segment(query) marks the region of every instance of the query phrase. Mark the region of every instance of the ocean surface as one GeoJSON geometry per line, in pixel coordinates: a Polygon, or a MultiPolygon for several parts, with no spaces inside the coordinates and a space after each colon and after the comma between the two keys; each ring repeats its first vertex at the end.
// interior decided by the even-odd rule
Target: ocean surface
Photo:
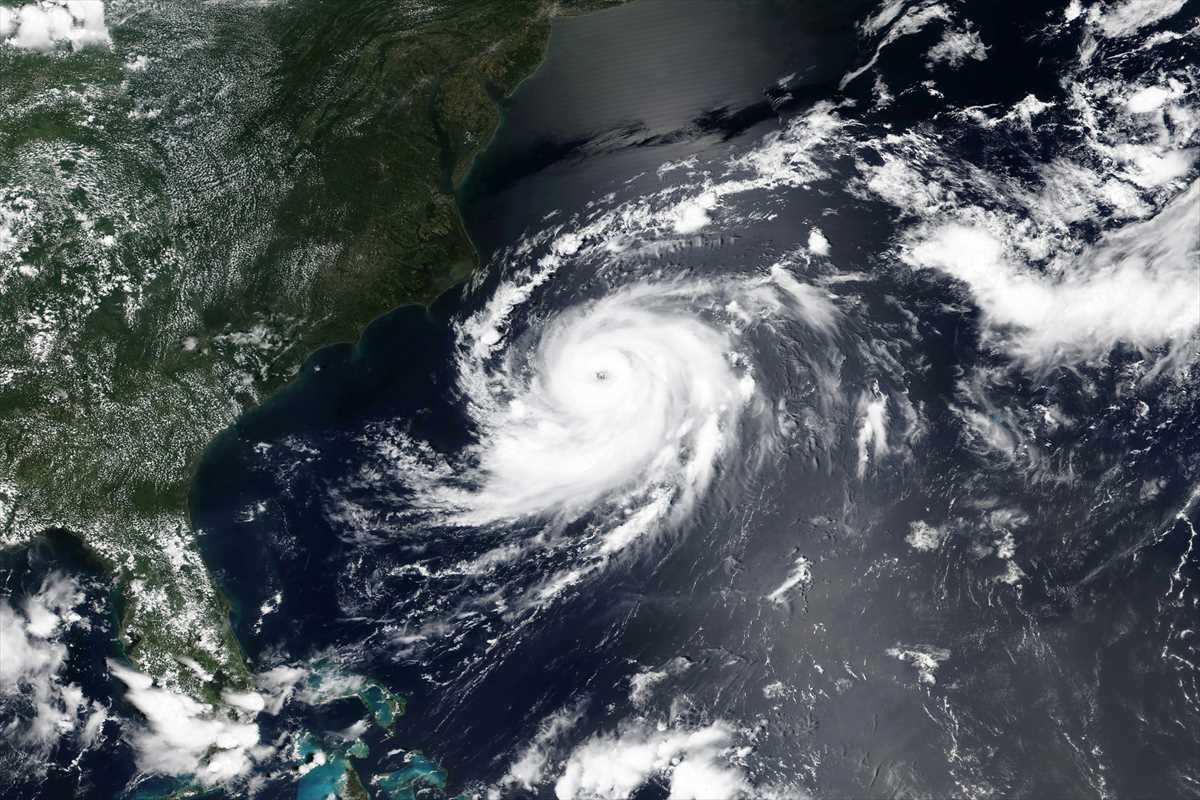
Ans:
{"type": "MultiPolygon", "coordinates": [[[[364,734],[370,753],[355,762],[363,777],[396,769],[404,752],[419,751],[449,772],[449,789],[552,795],[554,781],[519,783],[522,752],[576,764],[575,781],[590,780],[579,746],[664,730],[715,735],[739,774],[793,797],[817,788],[820,796],[1172,796],[1195,779],[1195,697],[1163,658],[1195,597],[1190,575],[1194,398],[1173,388],[1147,413],[1135,404],[1159,391],[1129,380],[1145,373],[1145,353],[1117,346],[1103,367],[1019,369],[992,344],[989,318],[954,285],[902,264],[891,159],[909,127],[928,120],[914,163],[942,141],[948,156],[912,185],[929,186],[965,161],[1019,172],[1036,149],[1020,131],[1004,142],[935,107],[983,107],[993,121],[1027,95],[1059,97],[1059,66],[1076,57],[1077,38],[1049,41],[1029,57],[1030,32],[1054,21],[1044,7],[971,6],[972,27],[989,43],[988,57],[935,73],[923,55],[938,39],[914,33],[879,57],[898,100],[873,114],[871,82],[840,84],[872,54],[861,38],[866,4],[659,1],[556,21],[545,63],[504,105],[504,122],[461,190],[462,214],[485,262],[477,278],[427,308],[402,308],[373,322],[359,341],[314,353],[295,383],[218,438],[200,466],[190,502],[206,560],[234,604],[237,633],[256,671],[284,663],[337,663],[409,698],[395,731],[364,734]],[[642,428],[671,442],[662,452],[640,453],[642,428]],[[938,91],[899,92],[925,74],[936,74],[938,91]]],[[[331,732],[352,724],[361,710],[351,699],[260,724],[331,732]]],[[[971,173],[947,202],[989,204],[994,186],[971,173]]],[[[667,796],[672,784],[664,777],[639,785],[637,797],[667,796]]]]}

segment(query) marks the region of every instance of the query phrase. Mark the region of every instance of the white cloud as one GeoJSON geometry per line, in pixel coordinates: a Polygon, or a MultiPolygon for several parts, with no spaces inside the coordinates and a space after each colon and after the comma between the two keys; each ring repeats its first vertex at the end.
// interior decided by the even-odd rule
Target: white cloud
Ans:
{"type": "Polygon", "coordinates": [[[1131,113],[1147,113],[1159,109],[1170,99],[1177,95],[1170,88],[1158,86],[1149,86],[1138,90],[1127,99],[1126,104],[1131,113]]]}
{"type": "Polygon", "coordinates": [[[690,731],[680,729],[648,730],[640,726],[631,727],[618,734],[593,736],[573,751],[555,785],[555,793],[559,800],[620,800],[630,797],[651,778],[660,776],[669,778],[670,797],[676,800],[727,800],[748,795],[751,789],[741,769],[731,762],[732,731],[725,723],[717,723],[690,731]]]}
{"type": "MultiPolygon", "coordinates": [[[[109,672],[126,686],[125,698],[143,717],[141,724],[135,724],[127,736],[136,753],[138,768],[146,773],[191,778],[203,786],[241,786],[254,769],[276,756],[277,747],[261,743],[257,718],[260,713],[277,714],[291,700],[314,706],[353,696],[369,683],[363,676],[339,671],[334,665],[321,668],[281,665],[255,675],[255,691],[225,690],[217,707],[156,685],[150,677],[109,660],[109,672]]],[[[341,732],[342,737],[356,738],[371,722],[365,719],[341,732]]]]}
{"type": "Polygon", "coordinates": [[[681,202],[674,212],[674,228],[677,233],[685,234],[694,233],[708,225],[711,220],[709,212],[713,210],[717,203],[717,195],[710,191],[706,191],[694,198],[681,202]]]}
{"type": "Polygon", "coordinates": [[[235,708],[255,714],[264,710],[266,704],[264,698],[261,694],[252,691],[244,692],[239,692],[226,690],[222,694],[222,700],[227,704],[235,708]]]}
{"type": "Polygon", "coordinates": [[[24,745],[30,758],[27,768],[44,771],[46,754],[65,736],[77,735],[80,746],[86,748],[97,740],[107,715],[106,707],[85,697],[80,686],[63,682],[62,674],[69,656],[67,645],[60,638],[65,631],[88,623],[74,610],[85,598],[76,581],[59,573],[53,573],[46,577],[37,592],[27,597],[16,609],[6,600],[0,600],[0,702],[15,712],[1,731],[14,742],[24,745]]]}
{"type": "Polygon", "coordinates": [[[733,798],[747,795],[749,788],[741,772],[702,758],[686,758],[677,765],[672,773],[669,796],[670,800],[714,800],[718,798],[733,798]]]}
{"type": "Polygon", "coordinates": [[[864,34],[872,35],[887,27],[887,32],[876,48],[875,52],[867,63],[843,76],[839,84],[839,90],[844,90],[850,83],[875,65],[883,50],[898,39],[915,33],[934,21],[950,22],[952,18],[951,12],[944,6],[934,0],[925,0],[925,2],[914,3],[912,9],[904,10],[903,2],[890,2],[873,18],[867,21],[860,29],[864,34]]]}
{"type": "Polygon", "coordinates": [[[905,538],[906,542],[916,550],[925,551],[936,550],[946,538],[946,534],[944,530],[930,525],[923,521],[918,520],[910,523],[909,532],[905,538]]]}
{"type": "Polygon", "coordinates": [[[919,682],[928,685],[936,684],[936,671],[942,662],[949,658],[951,654],[949,650],[924,644],[908,645],[898,644],[886,651],[888,655],[910,664],[917,672],[919,682]]]}
{"type": "Polygon", "coordinates": [[[186,696],[154,685],[150,677],[110,661],[109,668],[112,674],[127,686],[126,700],[141,712],[146,724],[134,730],[128,737],[136,752],[138,766],[142,771],[171,776],[191,776],[203,786],[225,785],[247,776],[254,763],[270,753],[270,748],[259,747],[259,729],[255,723],[236,719],[223,710],[219,710],[186,696]]]}
{"type": "MultiPolygon", "coordinates": [[[[769,280],[791,304],[793,309],[801,319],[821,331],[830,332],[835,328],[840,317],[838,310],[831,300],[829,294],[798,280],[783,266],[777,264],[770,267],[769,280]]],[[[770,299],[757,295],[770,308],[776,308],[770,299]]]]}
{"type": "Polygon", "coordinates": [[[630,677],[630,686],[629,701],[636,707],[644,707],[649,701],[656,687],[669,677],[681,674],[691,668],[692,662],[684,657],[676,657],[669,661],[659,669],[655,670],[647,669],[635,674],[630,677]]]}
{"type": "Polygon", "coordinates": [[[1071,358],[1104,356],[1119,341],[1147,350],[1165,344],[1181,345],[1200,329],[1200,280],[1196,267],[1196,254],[1200,239],[1200,227],[1194,223],[1200,211],[1200,181],[1196,181],[1152,218],[1127,225],[1104,236],[1051,276],[1019,266],[1018,256],[1008,250],[993,231],[960,223],[943,224],[915,240],[906,257],[913,266],[938,269],[964,282],[983,311],[994,336],[1007,341],[1018,356],[1038,366],[1071,358]]]}
{"type": "Polygon", "coordinates": [[[887,407],[887,396],[883,394],[876,382],[869,392],[863,392],[858,402],[859,427],[856,439],[858,452],[857,473],[859,477],[864,476],[872,457],[877,461],[889,452],[887,437],[889,418],[887,407]]]}
{"type": "Polygon", "coordinates": [[[860,23],[859,28],[862,33],[868,35],[873,35],[878,33],[895,20],[905,6],[905,0],[887,0],[876,14],[860,23]]]}
{"type": "Polygon", "coordinates": [[[812,580],[811,562],[805,557],[801,555],[796,558],[788,576],[779,586],[767,595],[767,599],[773,602],[780,603],[784,602],[788,594],[798,586],[808,586],[812,580]]]}
{"type": "Polygon", "coordinates": [[[1182,149],[1172,149],[1156,144],[1143,144],[1125,143],[1112,148],[1112,154],[1127,165],[1124,175],[1127,179],[1144,188],[1150,188],[1162,186],[1185,176],[1190,171],[1196,155],[1194,150],[1182,149]]]}
{"type": "Polygon", "coordinates": [[[1106,3],[1097,3],[1090,8],[1089,19],[1104,37],[1117,38],[1131,35],[1142,28],[1162,21],[1178,13],[1186,5],[1186,0],[1126,0],[1126,2],[1114,4],[1106,3]]]}
{"type": "Polygon", "coordinates": [[[271,714],[278,714],[285,703],[295,695],[299,683],[311,674],[306,668],[280,665],[255,676],[255,683],[264,698],[264,708],[271,714]]]}
{"type": "Polygon", "coordinates": [[[1004,562],[1004,572],[997,576],[995,580],[1011,585],[1016,585],[1025,577],[1025,573],[1015,561],[1016,549],[1015,537],[1011,530],[1005,530],[1000,532],[998,537],[993,542],[994,551],[997,558],[1004,562]]]}
{"type": "Polygon", "coordinates": [[[105,10],[103,0],[41,0],[41,2],[25,4],[18,9],[0,8],[0,41],[21,49],[48,50],[65,43],[74,48],[109,45],[110,39],[104,18],[105,10]]]}
{"type": "Polygon", "coordinates": [[[15,10],[6,6],[0,6],[0,41],[8,37],[15,30],[18,23],[17,15],[15,10]]]}
{"type": "Polygon", "coordinates": [[[819,228],[815,227],[810,230],[807,242],[808,250],[815,255],[828,256],[830,252],[830,242],[819,228]]]}
{"type": "Polygon", "coordinates": [[[928,51],[926,58],[928,65],[944,63],[956,68],[960,66],[968,59],[982,61],[986,59],[988,49],[976,31],[969,26],[962,29],[947,29],[940,40],[928,51]]]}
{"type": "MultiPolygon", "coordinates": [[[[1036,177],[1021,169],[995,169],[948,151],[945,139],[918,129],[886,134],[870,143],[879,160],[859,159],[863,182],[854,188],[894,204],[912,226],[902,237],[901,257],[914,266],[938,269],[964,282],[983,313],[987,339],[1034,367],[1104,356],[1119,342],[1147,351],[1167,346],[1171,355],[1179,358],[1198,327],[1196,260],[1198,200],[1195,179],[1200,140],[1200,113],[1193,107],[1195,71],[1167,58],[1147,65],[1144,79],[1134,84],[1112,71],[1111,59],[1093,60],[1097,35],[1123,35],[1167,18],[1181,7],[1179,3],[1120,2],[1074,5],[1069,17],[1086,17],[1091,34],[1083,37],[1076,63],[1061,79],[1067,95],[1054,108],[1031,95],[1015,107],[983,106],[954,110],[950,115],[983,130],[1021,126],[1037,144],[1028,151],[1036,177]],[[1060,124],[1078,125],[1080,140],[1065,140],[1056,133],[1060,124]],[[1035,117],[1052,117],[1051,124],[1034,126],[1035,117]]],[[[1109,45],[1119,51],[1140,45],[1132,41],[1109,45]]],[[[912,3],[906,13],[926,6],[912,3]]],[[[946,27],[961,27],[951,18],[946,27]]]]}
{"type": "Polygon", "coordinates": [[[646,705],[654,691],[655,686],[667,678],[667,672],[659,670],[647,670],[631,676],[629,697],[630,703],[636,707],[642,707],[646,705]]]}
{"type": "Polygon", "coordinates": [[[559,711],[543,720],[536,735],[523,751],[521,755],[510,767],[499,783],[499,788],[519,786],[528,791],[543,782],[548,764],[561,739],[576,725],[582,715],[582,704],[578,704],[559,711]]]}

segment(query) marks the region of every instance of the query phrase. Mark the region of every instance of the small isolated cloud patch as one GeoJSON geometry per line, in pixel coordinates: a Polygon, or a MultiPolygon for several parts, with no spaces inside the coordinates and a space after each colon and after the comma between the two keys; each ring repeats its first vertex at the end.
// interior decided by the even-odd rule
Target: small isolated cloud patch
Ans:
{"type": "Polygon", "coordinates": [[[888,655],[910,664],[916,671],[920,683],[931,686],[936,685],[936,678],[935,674],[941,663],[949,658],[951,654],[949,650],[925,644],[906,645],[898,644],[886,651],[888,655]]]}
{"type": "Polygon", "coordinates": [[[946,538],[946,534],[944,530],[930,525],[923,521],[918,520],[910,523],[909,530],[905,540],[911,547],[917,550],[926,552],[936,550],[946,538]]]}
{"type": "Polygon", "coordinates": [[[828,256],[830,252],[830,242],[819,228],[815,227],[810,230],[807,242],[808,249],[813,255],[828,256]]]}
{"type": "Polygon", "coordinates": [[[858,402],[857,411],[859,418],[859,424],[856,440],[858,453],[857,464],[857,474],[860,478],[864,476],[872,457],[877,461],[889,452],[887,436],[889,420],[887,397],[875,383],[869,392],[863,392],[858,402]]]}
{"type": "Polygon", "coordinates": [[[811,562],[805,556],[801,555],[796,557],[792,568],[787,577],[780,585],[767,595],[767,599],[776,603],[784,603],[791,592],[798,587],[807,587],[812,581],[812,575],[811,562]]]}
{"type": "Polygon", "coordinates": [[[956,69],[968,60],[984,61],[987,57],[987,47],[976,31],[968,25],[962,29],[947,29],[940,40],[927,52],[926,59],[928,65],[945,64],[956,69]]]}

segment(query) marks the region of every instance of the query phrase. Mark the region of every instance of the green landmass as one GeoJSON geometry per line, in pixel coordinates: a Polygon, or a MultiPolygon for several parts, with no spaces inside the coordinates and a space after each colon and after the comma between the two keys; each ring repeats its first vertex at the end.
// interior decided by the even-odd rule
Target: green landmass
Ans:
{"type": "Polygon", "coordinates": [[[477,258],[457,213],[454,192],[500,120],[496,103],[539,64],[553,17],[608,4],[512,0],[424,3],[399,0],[288,0],[279,2],[112,0],[106,6],[112,46],[36,53],[0,44],[0,546],[17,547],[48,530],[71,531],[118,575],[125,599],[120,638],[131,662],[164,683],[209,698],[249,680],[223,601],[201,559],[186,513],[190,479],[203,448],[242,413],[291,379],[308,353],[328,343],[353,340],[372,318],[404,303],[427,303],[474,269],[477,258]]]}

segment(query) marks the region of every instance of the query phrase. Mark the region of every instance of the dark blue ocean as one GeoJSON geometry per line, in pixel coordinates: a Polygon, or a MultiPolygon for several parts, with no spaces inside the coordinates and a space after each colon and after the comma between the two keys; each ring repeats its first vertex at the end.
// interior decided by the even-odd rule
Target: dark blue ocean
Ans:
{"type": "MultiPolygon", "coordinates": [[[[1078,67],[1093,30],[1046,3],[964,4],[962,34],[935,59],[951,11],[886,41],[892,22],[872,3],[651,0],[555,23],[545,63],[503,105],[503,122],[459,193],[460,211],[481,257],[480,275],[426,307],[403,307],[373,321],[358,340],[313,353],[294,382],[213,441],[197,471],[189,505],[206,563],[232,604],[235,632],[255,673],[281,665],[336,665],[408,699],[394,730],[368,729],[352,764],[363,781],[402,769],[415,752],[445,771],[445,787],[424,784],[429,795],[587,796],[553,780],[595,747],[628,738],[721,731],[720,763],[760,795],[787,797],[1182,797],[1200,793],[1196,651],[1197,396],[1193,373],[1151,369],[1167,351],[1118,342],[1097,359],[1025,361],[974,273],[914,267],[920,239],[948,215],[1018,233],[1043,210],[1024,189],[1094,136],[1071,107],[1071,91],[1186,66],[1188,41],[1164,37],[1150,63],[1112,38],[1096,45],[1098,67],[1078,67]],[[603,459],[566,451],[534,418],[544,395],[619,416],[625,427],[582,426],[573,440],[601,447],[603,459]],[[603,481],[634,443],[624,428],[659,427],[679,448],[638,461],[650,488],[603,481]],[[720,438],[673,416],[698,404],[713,411],[720,438]],[[538,780],[522,785],[515,764],[527,753],[545,754],[538,780]],[[1025,121],[1014,111],[1029,95],[1047,105],[1025,121]],[[571,353],[598,356],[577,375],[571,353]],[[845,78],[874,57],[874,73],[845,78]],[[714,359],[695,342],[727,347],[714,359]]],[[[357,698],[259,716],[264,741],[299,729],[329,743],[364,715],[357,698]]],[[[1119,223],[1081,213],[1046,236],[1050,248],[1096,246],[1119,223]]],[[[690,749],[619,797],[668,798],[690,749]]],[[[1195,170],[1144,192],[1148,219],[1184,192],[1195,170]]],[[[1184,31],[1195,9],[1136,34],[1184,31]]],[[[292,797],[298,786],[277,779],[259,797],[292,797]]]]}
{"type": "MultiPolygon", "coordinates": [[[[663,163],[728,162],[824,99],[854,97],[872,134],[924,124],[948,105],[1009,106],[1027,95],[1057,96],[1060,64],[1074,57],[1074,42],[1046,44],[1031,55],[1031,29],[1047,12],[1041,5],[973,7],[971,19],[990,46],[989,60],[938,76],[938,96],[915,92],[874,115],[865,114],[870,85],[839,91],[838,79],[863,58],[854,27],[865,5],[648,2],[556,24],[545,65],[504,104],[504,123],[461,191],[462,212],[485,265],[478,285],[448,293],[431,308],[403,308],[374,322],[356,344],[327,348],[310,358],[297,382],[213,443],[196,479],[192,513],[209,563],[236,604],[239,639],[258,666],[332,653],[410,700],[394,737],[361,762],[362,775],[389,768],[387,747],[418,749],[448,770],[450,792],[487,786],[557,708],[582,707],[577,733],[610,731],[628,703],[631,670],[683,658],[689,666],[671,685],[690,705],[681,718],[757,720],[749,739],[762,764],[756,780],[787,786],[800,775],[825,797],[890,796],[1177,796],[1194,737],[1170,731],[1198,712],[1175,705],[1157,649],[1177,620],[1164,604],[1164,590],[1191,541],[1188,525],[1171,518],[1188,501],[1190,471],[1179,467],[1196,434],[1177,417],[1131,433],[1107,410],[1122,365],[1140,357],[1118,351],[1105,372],[1012,373],[995,394],[1019,405],[1053,397],[1063,417],[1100,419],[1100,435],[1048,434],[1080,452],[1072,483],[1036,483],[998,458],[964,449],[953,405],[964,370],[1003,361],[983,343],[978,315],[947,286],[880,263],[896,225],[888,208],[845,192],[853,165],[835,161],[828,176],[774,190],[764,212],[736,230],[706,230],[684,245],[629,258],[621,273],[681,277],[751,273],[793,251],[815,219],[836,247],[835,269],[873,279],[836,285],[856,315],[837,345],[840,381],[902,392],[921,417],[922,439],[903,463],[856,482],[853,448],[797,447],[743,483],[728,485],[682,525],[547,608],[521,613],[446,602],[497,590],[486,585],[441,584],[410,565],[449,564],[530,530],[423,529],[406,520],[404,475],[355,489],[359,506],[383,505],[366,528],[331,510],[330,493],[359,467],[374,424],[401,423],[405,435],[451,458],[480,440],[456,381],[454,328],[487,303],[523,237],[589,208],[661,190],[663,163]],[[963,534],[934,559],[915,559],[904,537],[916,520],[951,518],[963,504],[985,527],[1020,506],[1018,588],[1004,582],[997,533],[963,534]],[[1156,501],[1094,516],[1091,491],[1130,451],[1147,448],[1154,454],[1130,467],[1161,482],[1156,501]],[[801,552],[815,577],[782,607],[761,603],[801,552]],[[261,619],[254,611],[280,592],[280,609],[261,619]],[[889,352],[890,372],[869,354],[873,347],[889,352]],[[937,669],[913,683],[923,657],[937,669]],[[435,618],[453,632],[425,630],[423,620],[435,618]]],[[[825,346],[812,332],[795,328],[789,338],[756,342],[758,377],[774,396],[815,390],[787,373],[793,355],[825,346]]],[[[578,300],[597,297],[596,275],[585,264],[557,274],[517,329],[530,330],[578,300]]],[[[925,42],[918,36],[885,52],[893,84],[920,83],[925,42]]],[[[954,142],[965,156],[996,145],[966,132],[954,142]]],[[[515,566],[511,581],[552,567],[540,562],[515,566]]],[[[988,160],[1017,163],[1019,150],[996,149],[988,160]]],[[[666,796],[667,784],[651,782],[637,796],[666,796]]],[[[853,416],[827,422],[853,429],[853,416]]]]}

